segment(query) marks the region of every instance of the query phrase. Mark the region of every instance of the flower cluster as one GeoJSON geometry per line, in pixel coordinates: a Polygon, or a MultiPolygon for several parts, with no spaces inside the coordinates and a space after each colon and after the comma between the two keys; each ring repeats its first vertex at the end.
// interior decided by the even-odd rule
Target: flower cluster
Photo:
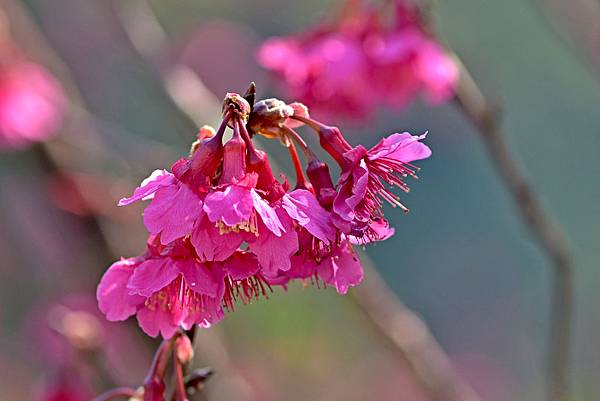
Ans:
{"type": "Polygon", "coordinates": [[[327,126],[311,118],[306,107],[299,103],[289,105],[277,99],[267,99],[254,103],[252,89],[244,97],[231,93],[225,97],[222,122],[217,131],[207,126],[201,129],[188,157],[178,160],[170,170],[156,170],[127,198],[118,203],[124,206],[142,200],[151,200],[144,213],[144,222],[150,234],[146,251],[139,257],[119,260],[109,268],[99,284],[97,294],[100,308],[110,320],[123,320],[136,313],[141,328],[151,336],[171,337],[179,328],[189,329],[195,325],[206,327],[222,319],[225,311],[234,309],[237,300],[249,302],[258,297],[267,295],[273,285],[285,286],[293,279],[311,280],[335,287],[342,294],[361,281],[364,273],[352,246],[386,239],[394,233],[381,213],[384,201],[407,210],[386,184],[408,190],[403,178],[415,175],[416,168],[410,162],[430,156],[430,149],[419,141],[425,137],[402,133],[389,136],[370,149],[349,144],[338,128],[327,126]],[[253,139],[256,134],[277,139],[289,150],[295,169],[296,184],[293,190],[283,174],[279,181],[275,176],[266,153],[254,146],[253,139]],[[339,165],[342,173],[334,186],[327,164],[321,161],[296,130],[302,124],[319,135],[320,143],[339,165]],[[295,147],[302,149],[307,163],[305,170],[295,147]],[[232,131],[231,139],[225,139],[229,127],[232,131]]]}
{"type": "Polygon", "coordinates": [[[453,95],[458,76],[458,69],[455,63],[427,33],[417,8],[404,0],[387,2],[379,8],[372,7],[362,1],[349,0],[342,16],[321,24],[309,31],[294,36],[269,38],[258,51],[258,58],[263,67],[274,72],[281,80],[289,96],[300,100],[323,114],[344,114],[348,117],[363,117],[382,102],[396,108],[404,107],[420,92],[429,103],[441,103],[453,95]],[[394,21],[389,21],[391,14],[394,21]]]}
{"type": "Polygon", "coordinates": [[[42,141],[55,134],[62,121],[66,104],[66,97],[60,84],[45,68],[26,59],[18,47],[8,40],[0,42],[0,149],[17,149],[26,147],[32,143],[42,141]]]}

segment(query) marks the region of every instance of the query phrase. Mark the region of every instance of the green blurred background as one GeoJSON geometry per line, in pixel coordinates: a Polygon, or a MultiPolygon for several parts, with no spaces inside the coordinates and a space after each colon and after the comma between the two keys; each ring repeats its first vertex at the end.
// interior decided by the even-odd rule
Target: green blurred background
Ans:
{"type": "MultiPolygon", "coordinates": [[[[538,400],[544,396],[544,363],[548,326],[550,270],[546,259],[518,218],[475,132],[452,104],[432,108],[416,102],[405,111],[383,110],[369,122],[340,122],[353,143],[375,144],[382,135],[397,131],[430,132],[427,141],[435,153],[421,164],[420,178],[404,201],[412,210],[407,216],[387,211],[397,236],[366,250],[387,282],[407,305],[422,316],[464,377],[478,390],[484,400],[538,400]]],[[[144,4],[138,1],[76,0],[28,0],[12,4],[29,15],[41,35],[24,36],[24,41],[50,46],[55,56],[30,48],[35,58],[48,64],[81,95],[62,133],[73,143],[66,163],[75,170],[105,176],[115,193],[99,193],[109,203],[123,195],[153,169],[166,167],[186,152],[197,126],[175,106],[165,90],[160,74],[174,61],[188,63],[218,99],[228,90],[242,92],[250,79],[258,83],[259,98],[277,95],[276,88],[252,57],[262,38],[295,32],[320,19],[338,4],[333,1],[284,2],[273,0],[234,1],[154,0],[149,3],[168,36],[161,39],[139,28],[146,47],[157,47],[153,64],[139,54],[121,23],[144,4]]],[[[502,105],[505,131],[545,204],[565,229],[577,261],[577,311],[571,370],[576,400],[595,400],[600,392],[600,316],[597,312],[600,250],[600,87],[598,78],[582,59],[577,44],[556,33],[530,0],[459,0],[439,2],[436,17],[446,42],[461,56],[486,93],[502,105]]],[[[406,369],[346,298],[333,291],[295,285],[286,294],[277,289],[270,300],[241,307],[213,331],[223,335],[227,356],[210,335],[198,345],[197,364],[216,366],[217,374],[208,385],[208,400],[234,399],[234,390],[249,394],[249,400],[427,400],[406,369]]],[[[76,290],[90,294],[107,264],[95,256],[96,243],[80,220],[51,206],[44,192],[43,169],[31,151],[0,155],[0,328],[0,400],[30,398],[34,378],[42,373],[23,330],[38,302],[76,290]]],[[[104,220],[102,228],[122,255],[138,254],[145,240],[139,208],[104,220]]],[[[197,112],[212,124],[218,115],[218,106],[211,103],[197,112]]],[[[131,366],[133,372],[144,372],[145,366],[131,366]]]]}

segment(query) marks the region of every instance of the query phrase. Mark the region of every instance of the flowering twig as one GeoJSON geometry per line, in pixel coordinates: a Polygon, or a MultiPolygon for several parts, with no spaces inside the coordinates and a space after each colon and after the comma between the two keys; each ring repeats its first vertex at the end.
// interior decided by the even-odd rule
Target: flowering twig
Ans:
{"type": "Polygon", "coordinates": [[[352,298],[364,315],[409,365],[412,371],[423,387],[434,400],[447,401],[480,401],[479,397],[475,392],[454,370],[448,357],[431,333],[423,320],[400,301],[378,273],[366,255],[360,255],[366,271],[365,278],[361,284],[353,289],[352,298]]]}
{"type": "MultiPolygon", "coordinates": [[[[367,317],[369,322],[389,340],[404,359],[408,361],[417,379],[434,399],[452,401],[479,401],[478,395],[461,379],[455,374],[446,355],[420,318],[398,300],[388,286],[377,274],[373,267],[368,277],[363,284],[355,288],[354,298],[367,317]]],[[[153,65],[153,53],[143,46],[135,46],[140,54],[153,65]]],[[[189,114],[188,109],[202,109],[202,101],[194,107],[184,107],[180,102],[176,101],[184,113],[189,114]]],[[[170,72],[174,69],[162,69],[162,76],[168,86],[170,72]]],[[[200,82],[196,76],[186,88],[195,87],[194,82],[200,82]]],[[[128,29],[127,24],[124,20],[125,30],[131,35],[132,29],[128,29]]],[[[152,18],[148,11],[146,6],[145,18],[152,18]]],[[[178,95],[169,91],[175,101],[178,95]]],[[[308,125],[312,124],[313,120],[304,120],[308,125]]],[[[154,19],[152,26],[159,26],[154,19]]],[[[230,375],[235,369],[227,369],[230,375]]],[[[215,338],[216,341],[221,342],[221,338],[215,338]]],[[[136,41],[132,39],[134,46],[136,41]]]]}
{"type": "Polygon", "coordinates": [[[571,328],[573,318],[574,274],[573,262],[564,234],[554,220],[543,208],[538,198],[523,172],[522,167],[513,154],[500,127],[498,110],[484,96],[464,65],[460,64],[461,78],[456,94],[457,104],[467,119],[477,128],[490,156],[524,223],[547,254],[553,265],[553,284],[551,306],[551,317],[547,373],[548,398],[553,401],[561,401],[568,400],[568,369],[571,328]]]}

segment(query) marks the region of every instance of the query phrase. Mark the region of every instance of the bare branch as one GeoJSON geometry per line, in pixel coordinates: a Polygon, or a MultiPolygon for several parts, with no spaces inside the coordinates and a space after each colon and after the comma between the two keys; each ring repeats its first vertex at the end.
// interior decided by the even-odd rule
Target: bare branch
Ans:
{"type": "Polygon", "coordinates": [[[532,186],[528,181],[521,165],[513,154],[500,127],[498,110],[487,100],[465,67],[460,64],[461,79],[456,95],[457,104],[467,119],[477,128],[491,158],[522,220],[551,261],[553,268],[553,286],[551,298],[551,313],[550,336],[548,344],[547,383],[548,399],[552,401],[565,401],[569,399],[568,372],[571,330],[574,310],[574,266],[567,242],[561,230],[554,220],[543,208],[532,186]]]}

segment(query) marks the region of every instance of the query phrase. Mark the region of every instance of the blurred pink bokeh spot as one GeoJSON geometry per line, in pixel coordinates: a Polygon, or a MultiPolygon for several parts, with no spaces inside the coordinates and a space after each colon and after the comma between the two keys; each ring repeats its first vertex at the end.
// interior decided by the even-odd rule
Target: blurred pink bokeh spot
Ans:
{"type": "Polygon", "coordinates": [[[32,143],[43,141],[54,135],[59,128],[63,120],[66,104],[66,96],[60,84],[49,72],[39,65],[28,62],[16,62],[0,69],[0,149],[16,149],[23,148],[32,143]]]}

